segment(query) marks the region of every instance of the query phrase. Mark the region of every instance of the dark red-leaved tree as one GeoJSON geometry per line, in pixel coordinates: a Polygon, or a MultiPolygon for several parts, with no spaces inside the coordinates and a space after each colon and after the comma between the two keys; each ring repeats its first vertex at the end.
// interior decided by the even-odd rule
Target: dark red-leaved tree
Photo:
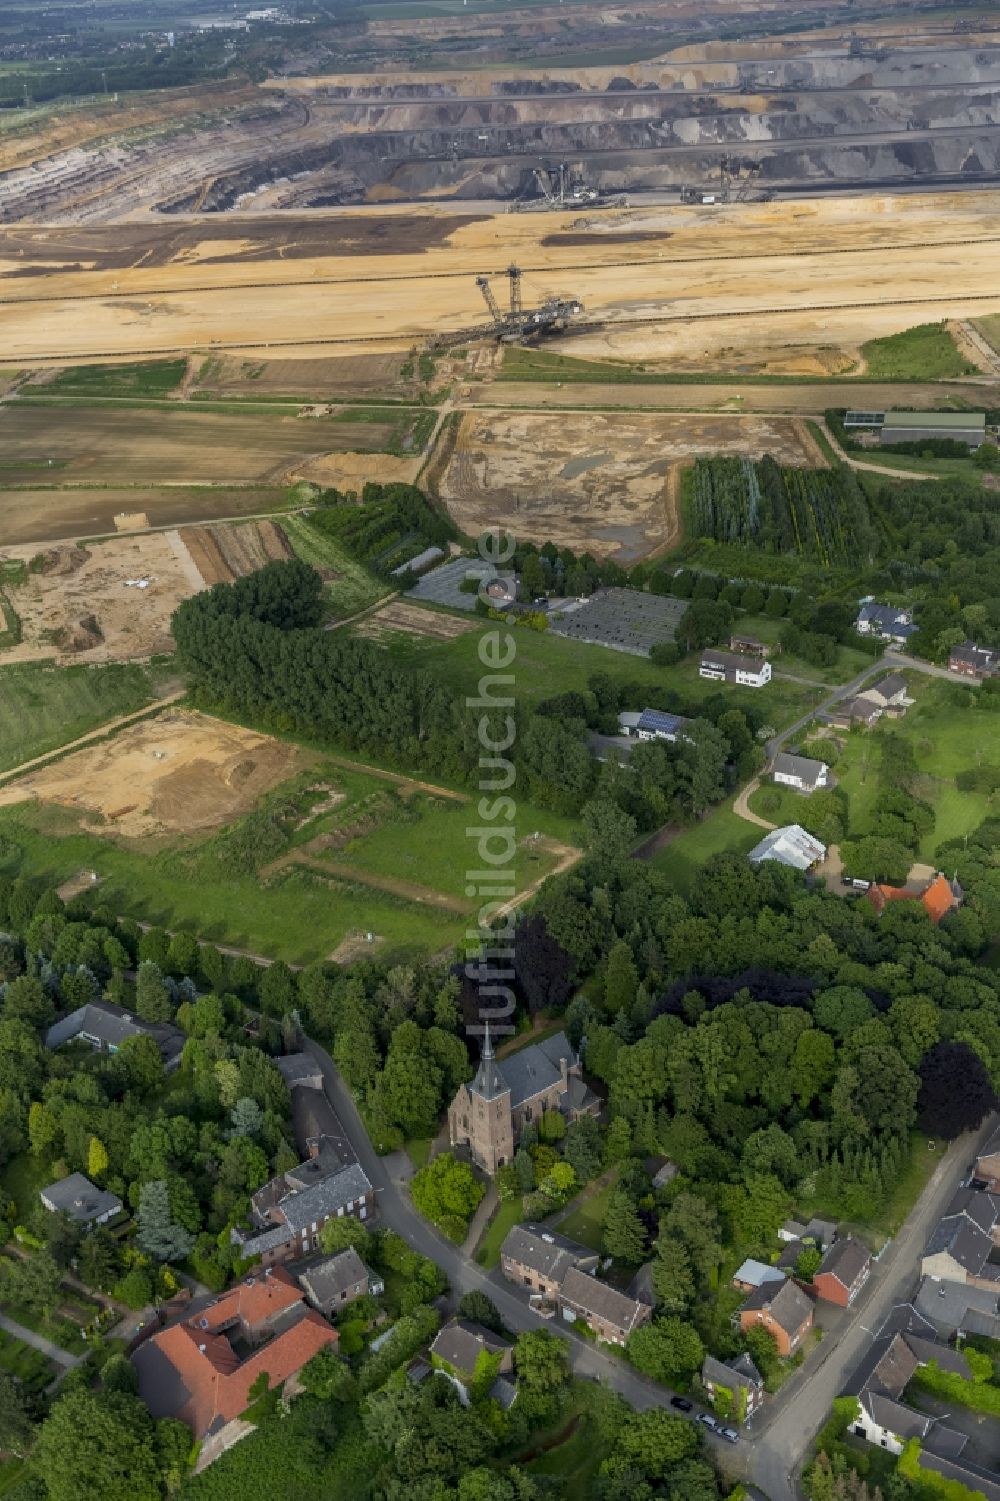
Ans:
{"type": "Polygon", "coordinates": [[[978,1054],[967,1044],[960,1042],[938,1042],[926,1052],[919,1066],[920,1088],[917,1101],[918,1125],[930,1136],[948,1140],[978,1126],[998,1102],[988,1071],[978,1054]]]}

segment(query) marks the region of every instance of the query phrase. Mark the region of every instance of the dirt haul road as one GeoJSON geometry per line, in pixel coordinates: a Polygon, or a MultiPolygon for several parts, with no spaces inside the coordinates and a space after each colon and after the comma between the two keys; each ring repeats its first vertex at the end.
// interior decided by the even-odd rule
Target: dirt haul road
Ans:
{"type": "MultiPolygon", "coordinates": [[[[525,301],[571,292],[584,301],[587,317],[608,325],[567,340],[582,353],[698,356],[735,344],[849,343],[943,317],[980,317],[1000,309],[995,269],[1000,237],[1000,192],[954,196],[870,197],[790,203],[661,209],[640,218],[555,213],[451,221],[444,239],[429,234],[421,248],[394,251],[392,235],[354,254],[350,235],[334,239],[329,254],[294,258],[281,253],[295,226],[278,220],[248,223],[243,243],[215,245],[207,261],[191,243],[166,264],[107,270],[79,230],[40,230],[16,258],[5,259],[0,236],[0,345],[10,363],[138,355],[211,348],[317,354],[375,347],[405,349],[429,333],[486,322],[474,276],[483,271],[501,275],[512,256],[523,266],[525,301]],[[573,244],[545,242],[571,232],[573,244]]],[[[189,231],[207,244],[214,231],[210,225],[189,231]]],[[[351,210],[354,219],[379,219],[379,215],[351,210]]],[[[176,243],[177,227],[163,229],[176,243]]]]}

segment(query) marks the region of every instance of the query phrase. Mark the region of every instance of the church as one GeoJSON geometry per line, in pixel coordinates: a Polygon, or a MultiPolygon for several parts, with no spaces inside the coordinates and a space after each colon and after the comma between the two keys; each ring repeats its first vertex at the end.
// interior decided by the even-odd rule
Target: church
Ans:
{"type": "Polygon", "coordinates": [[[487,1025],[478,1071],[472,1081],[460,1087],[447,1113],[451,1146],[467,1146],[476,1165],[492,1176],[500,1166],[511,1161],[525,1126],[538,1121],[545,1111],[559,1111],[570,1123],[585,1115],[598,1116],[602,1104],[599,1099],[583,1081],[580,1061],[563,1032],[513,1053],[502,1061],[496,1060],[487,1025]]]}

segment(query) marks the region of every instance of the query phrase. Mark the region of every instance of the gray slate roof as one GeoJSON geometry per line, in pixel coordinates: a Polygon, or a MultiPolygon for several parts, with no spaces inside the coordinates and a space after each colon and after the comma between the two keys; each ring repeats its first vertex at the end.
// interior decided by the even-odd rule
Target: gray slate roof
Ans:
{"type": "Polygon", "coordinates": [[[828,770],[826,763],[816,759],[780,752],[775,759],[773,769],[775,774],[779,774],[798,777],[805,785],[815,787],[824,773],[828,770]]]}
{"type": "Polygon", "coordinates": [[[772,1283],[766,1283],[750,1292],[742,1306],[749,1309],[762,1309],[769,1305],[770,1316],[788,1335],[793,1335],[812,1312],[812,1303],[805,1293],[791,1280],[786,1279],[779,1288],[772,1283]]]}
{"type": "Polygon", "coordinates": [[[748,1354],[744,1354],[731,1362],[723,1362],[710,1355],[705,1356],[701,1373],[703,1383],[723,1386],[731,1390],[740,1386],[752,1386],[761,1387],[763,1383],[760,1375],[748,1354]]]}
{"type": "Polygon", "coordinates": [[[767,658],[727,652],[715,649],[708,649],[703,652],[701,660],[702,665],[730,671],[741,671],[755,674],[760,672],[767,658]]]}
{"type": "Polygon", "coordinates": [[[891,1398],[870,1392],[862,1395],[861,1400],[868,1409],[875,1422],[904,1441],[914,1438],[923,1438],[935,1420],[891,1398]]]}
{"type": "Polygon", "coordinates": [[[561,1283],[569,1269],[578,1264],[596,1265],[598,1258],[596,1254],[583,1245],[534,1224],[514,1225],[501,1246],[501,1255],[527,1267],[556,1283],[561,1283]]]}
{"type": "Polygon", "coordinates": [[[869,1249],[860,1241],[849,1236],[833,1242],[826,1252],[816,1274],[831,1274],[847,1289],[853,1286],[856,1279],[870,1262],[871,1258],[869,1249]]]}
{"type": "Polygon", "coordinates": [[[747,1258],[737,1269],[733,1276],[734,1282],[743,1282],[758,1287],[768,1283],[775,1284],[785,1280],[785,1274],[776,1267],[753,1258],[747,1258]]]}
{"type": "Polygon", "coordinates": [[[322,1080],[322,1073],[319,1063],[311,1053],[297,1052],[272,1059],[290,1089],[296,1084],[308,1081],[318,1080],[319,1084],[313,1084],[313,1087],[319,1087],[322,1080]]]}
{"type": "Polygon", "coordinates": [[[52,1025],[46,1033],[45,1046],[49,1049],[55,1049],[83,1033],[96,1038],[108,1049],[117,1049],[132,1036],[145,1035],[152,1037],[159,1048],[165,1063],[180,1055],[186,1040],[184,1032],[168,1023],[150,1023],[105,1000],[96,1000],[78,1008],[52,1025]]]}
{"type": "Polygon", "coordinates": [[[312,1223],[337,1214],[339,1210],[350,1202],[356,1202],[371,1192],[372,1185],[360,1165],[352,1163],[307,1189],[288,1194],[280,1202],[280,1209],[289,1228],[294,1234],[310,1227],[312,1223]]]}
{"type": "Polygon", "coordinates": [[[958,1330],[1000,1339],[1000,1294],[997,1290],[987,1289],[925,1277],[921,1282],[913,1303],[917,1311],[934,1326],[938,1333],[950,1338],[958,1330]]]}
{"type": "Polygon", "coordinates": [[[485,1099],[493,1099],[509,1089],[511,1107],[515,1108],[543,1092],[559,1084],[561,1079],[560,1060],[565,1058],[568,1068],[576,1067],[578,1060],[564,1033],[560,1032],[552,1037],[519,1050],[501,1062],[484,1055],[470,1090],[485,1099]]]}
{"type": "Polygon", "coordinates": [[[338,1298],[340,1294],[360,1283],[365,1283],[370,1273],[356,1250],[350,1247],[321,1261],[299,1274],[298,1280],[314,1302],[322,1305],[338,1298]]]}
{"type": "Polygon", "coordinates": [[[564,1300],[577,1307],[583,1312],[602,1318],[627,1335],[631,1332],[644,1309],[649,1307],[600,1281],[594,1276],[573,1266],[567,1272],[561,1285],[561,1295],[564,1300]]]}
{"type": "Polygon", "coordinates": [[[459,1371],[471,1376],[474,1372],[479,1355],[483,1353],[495,1354],[512,1348],[511,1343],[477,1322],[455,1318],[441,1328],[430,1347],[431,1352],[459,1371]]]}
{"type": "Polygon", "coordinates": [[[899,673],[894,673],[876,681],[867,691],[871,693],[877,693],[884,701],[888,702],[900,693],[905,693],[907,685],[904,678],[899,673]]]}
{"type": "Polygon", "coordinates": [[[55,1212],[65,1212],[77,1223],[88,1223],[103,1215],[122,1211],[122,1202],[116,1195],[95,1185],[82,1173],[77,1172],[44,1188],[39,1192],[43,1202],[55,1212]]]}
{"type": "Polygon", "coordinates": [[[951,1202],[945,1215],[935,1228],[925,1250],[925,1256],[947,1253],[968,1272],[976,1274],[986,1265],[993,1247],[991,1231],[997,1220],[996,1207],[990,1195],[972,1190],[959,1190],[951,1202]]]}
{"type": "Polygon", "coordinates": [[[292,1119],[296,1145],[303,1158],[307,1158],[315,1143],[321,1142],[334,1154],[341,1165],[357,1160],[342,1124],[324,1090],[299,1083],[291,1088],[292,1119]]]}
{"type": "Polygon", "coordinates": [[[513,1405],[518,1395],[516,1385],[503,1376],[497,1375],[489,1390],[488,1396],[499,1403],[503,1411],[508,1411],[513,1405]]]}
{"type": "Polygon", "coordinates": [[[856,620],[860,623],[869,623],[886,634],[911,635],[915,633],[917,627],[907,622],[910,612],[900,607],[879,604],[874,602],[863,605],[856,620]]]}

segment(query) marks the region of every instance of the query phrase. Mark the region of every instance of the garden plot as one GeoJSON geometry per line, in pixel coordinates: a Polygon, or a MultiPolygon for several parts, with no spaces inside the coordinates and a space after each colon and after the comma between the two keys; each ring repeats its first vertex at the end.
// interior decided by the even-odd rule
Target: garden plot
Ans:
{"type": "Polygon", "coordinates": [[[465,413],[459,428],[454,452],[440,480],[439,493],[462,532],[474,536],[489,527],[508,527],[522,538],[612,557],[626,565],[674,543],[679,532],[677,470],[684,462],[700,454],[743,453],[758,457],[770,451],[782,463],[807,465],[814,460],[806,432],[795,418],[762,416],[745,417],[638,413],[465,413]]]}
{"type": "Polygon", "coordinates": [[[447,641],[476,628],[475,622],[462,620],[394,599],[355,625],[355,633],[378,639],[394,633],[428,637],[440,641],[447,641]]]}
{"type": "Polygon", "coordinates": [[[550,630],[575,640],[647,657],[653,645],[675,641],[677,627],[689,604],[687,600],[638,592],[634,590],[612,588],[599,591],[586,601],[573,601],[550,616],[550,630]]]}

